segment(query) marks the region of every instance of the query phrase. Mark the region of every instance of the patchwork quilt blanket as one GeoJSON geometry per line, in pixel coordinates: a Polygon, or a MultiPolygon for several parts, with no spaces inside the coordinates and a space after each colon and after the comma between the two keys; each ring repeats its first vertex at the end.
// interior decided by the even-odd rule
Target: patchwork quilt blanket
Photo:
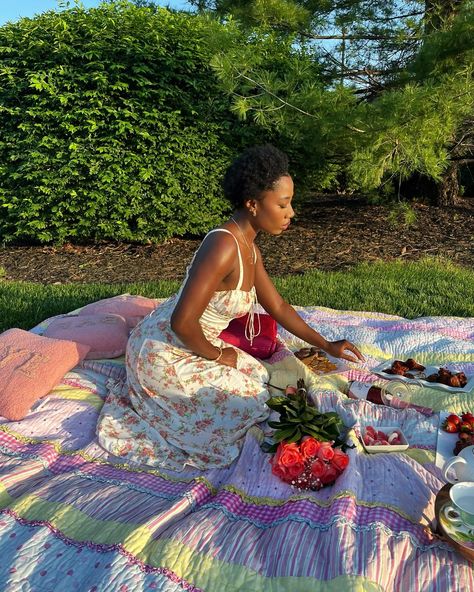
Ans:
{"type": "MultiPolygon", "coordinates": [[[[435,459],[440,410],[474,411],[474,393],[457,393],[427,387],[414,392],[412,401],[435,410],[429,415],[412,408],[396,409],[346,397],[349,380],[376,381],[370,370],[384,361],[409,356],[424,364],[449,364],[471,376],[474,372],[474,319],[430,317],[411,320],[377,313],[345,312],[322,308],[300,308],[302,318],[330,340],[346,338],[359,345],[367,359],[366,365],[311,380],[311,395],[321,411],[336,410],[343,419],[355,447],[349,450],[350,464],[334,485],[318,491],[298,491],[272,475],[268,455],[261,451],[262,430],[253,427],[247,434],[240,457],[227,469],[174,473],[127,464],[98,447],[95,433],[98,415],[112,383],[125,379],[124,359],[86,361],[74,370],[20,422],[0,421],[0,591],[70,592],[195,591],[218,592],[394,591],[464,592],[474,590],[474,573],[471,564],[433,532],[435,496],[445,483],[435,459]],[[357,439],[358,429],[364,424],[401,427],[411,443],[407,453],[367,454],[357,439]]],[[[287,359],[277,356],[269,360],[273,383],[288,381],[287,359]]],[[[293,351],[304,345],[281,329],[279,336],[293,351]]],[[[48,321],[34,329],[41,333],[48,321]]]]}

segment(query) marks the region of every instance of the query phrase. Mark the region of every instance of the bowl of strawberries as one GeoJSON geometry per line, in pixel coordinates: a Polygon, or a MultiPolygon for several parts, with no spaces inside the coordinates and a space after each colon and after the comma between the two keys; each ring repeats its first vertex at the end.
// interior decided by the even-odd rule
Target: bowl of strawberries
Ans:
{"type": "Polygon", "coordinates": [[[442,425],[442,429],[446,432],[456,434],[458,434],[458,439],[456,442],[453,452],[456,455],[462,450],[468,446],[474,445],[474,414],[467,412],[460,415],[452,414],[448,415],[442,425]]]}
{"type": "Polygon", "coordinates": [[[381,426],[375,427],[367,424],[361,431],[361,438],[363,446],[368,453],[393,452],[401,452],[408,449],[409,445],[408,441],[399,427],[387,426],[381,426]]]}

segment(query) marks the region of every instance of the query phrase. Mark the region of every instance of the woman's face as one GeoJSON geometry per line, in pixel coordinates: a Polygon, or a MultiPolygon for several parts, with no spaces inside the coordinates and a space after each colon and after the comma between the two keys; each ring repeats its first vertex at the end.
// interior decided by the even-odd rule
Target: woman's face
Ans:
{"type": "Polygon", "coordinates": [[[260,200],[255,201],[255,205],[256,215],[255,220],[258,224],[261,230],[276,235],[280,234],[289,227],[291,219],[295,214],[291,204],[293,196],[294,185],[291,176],[282,176],[275,184],[273,189],[264,191],[260,200]]]}

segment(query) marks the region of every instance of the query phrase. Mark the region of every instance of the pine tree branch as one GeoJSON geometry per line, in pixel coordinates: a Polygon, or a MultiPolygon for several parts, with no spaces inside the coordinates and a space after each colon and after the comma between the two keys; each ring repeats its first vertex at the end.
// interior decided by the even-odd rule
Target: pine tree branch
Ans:
{"type": "Polygon", "coordinates": [[[423,16],[425,13],[425,11],[416,11],[411,13],[400,15],[396,15],[389,17],[377,17],[373,19],[374,21],[379,22],[387,22],[395,20],[398,20],[411,17],[414,16],[423,16]]]}
{"type": "MultiPolygon", "coordinates": [[[[331,40],[360,41],[369,40],[367,41],[380,40],[387,41],[391,40],[400,42],[399,37],[394,35],[369,34],[353,35],[317,35],[304,31],[298,31],[297,34],[311,40],[331,40]]],[[[418,35],[407,35],[404,41],[413,40],[418,40],[422,37],[418,35]]]]}
{"type": "Polygon", "coordinates": [[[305,111],[281,98],[277,95],[268,89],[263,85],[255,80],[246,75],[242,73],[238,73],[238,77],[243,78],[248,81],[260,88],[266,93],[282,103],[283,105],[295,110],[305,115],[315,119],[319,119],[319,117],[315,115],[305,111]]]}

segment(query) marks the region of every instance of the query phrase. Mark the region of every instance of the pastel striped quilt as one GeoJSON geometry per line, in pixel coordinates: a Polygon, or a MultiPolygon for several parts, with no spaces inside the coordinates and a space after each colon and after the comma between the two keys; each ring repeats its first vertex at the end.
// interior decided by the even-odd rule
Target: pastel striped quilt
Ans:
{"type": "MultiPolygon", "coordinates": [[[[127,464],[98,447],[95,435],[98,414],[111,383],[125,378],[122,359],[85,362],[71,373],[20,422],[0,421],[0,591],[63,592],[201,591],[210,592],[315,592],[322,591],[465,592],[474,590],[474,573],[471,564],[433,533],[434,499],[444,482],[434,462],[439,414],[423,415],[411,408],[402,410],[349,399],[344,394],[348,380],[375,381],[370,369],[384,360],[409,355],[422,362],[439,363],[453,362],[468,374],[474,373],[474,319],[430,317],[411,320],[375,313],[337,311],[325,308],[298,309],[303,318],[329,339],[347,338],[359,345],[367,359],[366,366],[316,380],[311,393],[322,411],[336,410],[352,429],[349,436],[356,447],[349,450],[350,465],[334,486],[315,492],[293,490],[270,473],[269,457],[260,450],[263,431],[254,427],[247,435],[240,457],[227,469],[200,472],[170,473],[127,464]],[[361,424],[369,422],[375,425],[399,425],[412,443],[408,453],[367,455],[355,437],[361,424]]],[[[474,393],[451,393],[425,388],[414,395],[416,402],[433,409],[474,410],[474,393]]],[[[279,337],[293,350],[303,345],[282,330],[279,337]]],[[[284,369],[285,359],[274,359],[275,379],[284,369]]]]}

